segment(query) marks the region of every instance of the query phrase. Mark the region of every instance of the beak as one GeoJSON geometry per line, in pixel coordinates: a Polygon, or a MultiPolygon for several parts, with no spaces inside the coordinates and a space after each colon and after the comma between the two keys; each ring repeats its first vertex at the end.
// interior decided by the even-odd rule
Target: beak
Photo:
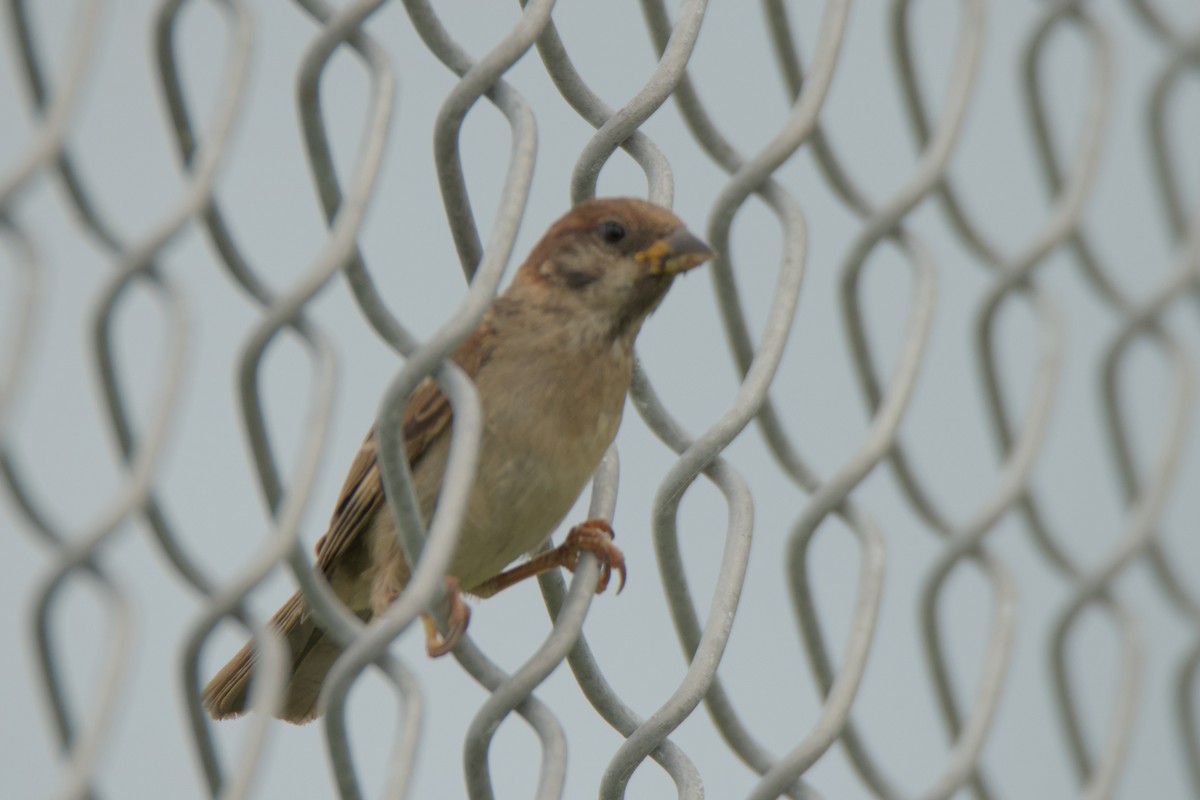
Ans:
{"type": "Polygon", "coordinates": [[[667,237],[657,240],[649,247],[635,254],[635,260],[648,265],[650,274],[659,274],[674,275],[693,268],[713,258],[716,254],[708,245],[694,235],[681,225],[667,237]]]}

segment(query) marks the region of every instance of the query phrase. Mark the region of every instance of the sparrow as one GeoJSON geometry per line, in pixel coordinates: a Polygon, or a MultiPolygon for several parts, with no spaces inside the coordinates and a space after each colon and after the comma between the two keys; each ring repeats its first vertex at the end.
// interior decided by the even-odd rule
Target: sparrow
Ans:
{"type": "MultiPolygon", "coordinates": [[[[483,429],[476,472],[456,550],[446,578],[449,624],[444,638],[424,614],[427,653],[437,657],[453,649],[465,631],[470,614],[460,592],[486,598],[522,580],[560,566],[573,570],[581,553],[594,552],[603,566],[596,592],[604,591],[615,569],[624,587],[625,565],[608,521],[594,518],[572,528],[562,545],[504,571],[511,562],[542,547],[575,503],[617,432],[631,379],[634,342],[647,316],[660,304],[676,276],[711,259],[715,253],[667,209],[638,199],[616,198],[583,201],[552,225],[518,270],[510,286],[494,300],[476,328],[449,357],[474,381],[482,407],[483,429]]],[[[373,426],[352,463],[326,532],[316,544],[316,568],[343,603],[365,621],[384,611],[404,587],[410,574],[384,494],[373,426]]],[[[291,648],[292,668],[279,718],[297,724],[318,717],[321,684],[341,650],[318,626],[299,591],[270,620],[291,648]]],[[[427,377],[412,394],[403,414],[403,438],[421,513],[428,524],[437,503],[451,438],[451,405],[433,380],[427,377]]],[[[249,643],[206,685],[201,700],[214,719],[232,718],[244,712],[256,657],[249,643]]]]}

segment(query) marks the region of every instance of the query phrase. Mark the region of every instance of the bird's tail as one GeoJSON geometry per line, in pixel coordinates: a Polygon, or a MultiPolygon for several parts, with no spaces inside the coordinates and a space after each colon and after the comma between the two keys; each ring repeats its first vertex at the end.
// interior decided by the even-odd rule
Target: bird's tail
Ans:
{"type": "MultiPolygon", "coordinates": [[[[271,623],[284,637],[290,651],[292,667],[282,706],[277,715],[281,719],[294,723],[305,723],[318,716],[317,703],[323,681],[341,651],[339,646],[319,629],[301,595],[298,591],[273,616],[271,623]]],[[[248,643],[219,671],[203,690],[202,701],[209,714],[216,720],[237,717],[246,711],[249,686],[257,659],[252,644],[248,643]]]]}

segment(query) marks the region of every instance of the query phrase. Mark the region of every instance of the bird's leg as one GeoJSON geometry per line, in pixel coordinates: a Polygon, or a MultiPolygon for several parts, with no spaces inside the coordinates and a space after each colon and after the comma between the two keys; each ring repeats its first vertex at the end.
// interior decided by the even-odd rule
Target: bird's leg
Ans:
{"type": "Polygon", "coordinates": [[[564,567],[573,572],[581,554],[585,552],[593,553],[601,563],[601,570],[596,593],[605,591],[614,569],[621,575],[617,594],[623,589],[626,577],[625,561],[622,553],[613,543],[614,532],[607,521],[597,518],[588,520],[572,528],[563,544],[554,549],[538,555],[528,561],[498,575],[471,590],[472,594],[482,597],[489,597],[521,581],[559,567],[564,567]]]}
{"type": "Polygon", "coordinates": [[[429,612],[422,612],[422,619],[424,623],[427,653],[431,657],[438,657],[451,652],[461,639],[467,628],[470,616],[470,609],[462,600],[457,579],[448,575],[445,578],[445,598],[449,606],[447,632],[444,638],[438,631],[432,616],[429,612]]]}

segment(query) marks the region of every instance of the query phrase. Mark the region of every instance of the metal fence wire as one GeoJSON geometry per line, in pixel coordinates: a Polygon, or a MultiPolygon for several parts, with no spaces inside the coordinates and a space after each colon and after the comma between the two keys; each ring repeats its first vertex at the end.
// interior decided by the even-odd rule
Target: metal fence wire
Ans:
{"type": "MultiPolygon", "coordinates": [[[[3,479],[3,794],[7,797],[791,797],[1200,797],[1200,468],[1195,377],[1200,336],[1200,13],[1186,1],[705,3],[397,2],[30,2],[5,2],[0,98],[0,463],[3,479]],[[449,514],[404,534],[423,560],[389,614],[364,627],[313,577],[310,551],[359,439],[374,418],[393,431],[411,389],[432,373],[454,402],[456,447],[444,491],[466,490],[480,422],[471,384],[441,361],[477,323],[511,266],[566,205],[600,194],[640,195],[675,209],[721,253],[647,324],[623,429],[572,519],[611,517],[630,566],[630,591],[594,597],[597,563],[540,579],[545,611],[531,587],[479,603],[459,661],[426,659],[411,622],[437,598],[457,533],[449,514]],[[271,719],[283,687],[285,650],[264,620],[297,583],[346,649],[329,680],[326,715],[301,729],[271,719]],[[263,648],[249,716],[211,723],[199,705],[199,687],[252,634],[263,648]]],[[[405,479],[383,437],[390,496],[405,479]]]]}

